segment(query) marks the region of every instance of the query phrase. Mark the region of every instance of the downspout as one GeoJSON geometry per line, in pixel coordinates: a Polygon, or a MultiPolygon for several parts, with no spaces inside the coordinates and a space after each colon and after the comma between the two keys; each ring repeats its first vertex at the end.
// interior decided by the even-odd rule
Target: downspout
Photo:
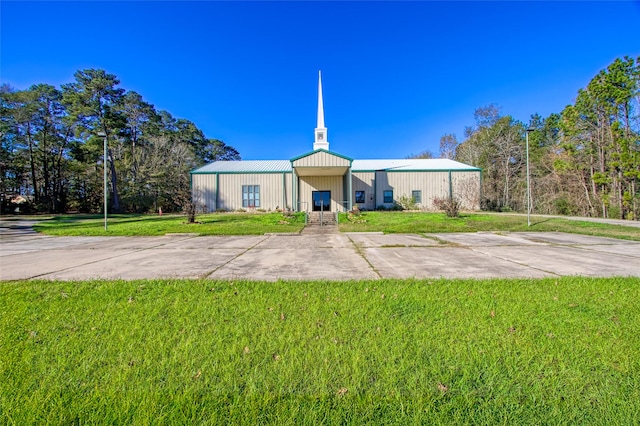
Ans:
{"type": "Polygon", "coordinates": [[[215,194],[215,207],[214,211],[217,211],[219,206],[219,173],[216,173],[216,177],[215,194]]]}
{"type": "Polygon", "coordinates": [[[283,172],[282,175],[282,201],[283,205],[282,207],[283,211],[286,210],[286,172],[283,172]]]}
{"type": "Polygon", "coordinates": [[[296,194],[297,188],[297,176],[294,168],[292,168],[292,207],[294,211],[300,211],[298,204],[298,199],[296,194]]]}
{"type": "Polygon", "coordinates": [[[348,175],[347,173],[348,179],[348,188],[347,207],[347,211],[351,211],[353,207],[352,206],[352,177],[351,166],[348,170],[348,175]]]}
{"type": "Polygon", "coordinates": [[[449,197],[451,201],[453,199],[453,195],[452,176],[452,171],[450,170],[448,171],[449,187],[449,197]]]}
{"type": "Polygon", "coordinates": [[[342,196],[337,198],[334,202],[333,196],[334,198],[333,191],[332,192],[331,205],[335,204],[336,208],[330,210],[333,212],[341,211],[346,209],[346,204],[347,182],[347,173],[345,172],[341,177],[342,196]],[[339,199],[342,198],[342,200],[339,199]]]}
{"type": "Polygon", "coordinates": [[[374,171],[373,188],[373,210],[376,210],[377,208],[377,171],[374,171]]]}
{"type": "Polygon", "coordinates": [[[301,207],[300,198],[300,180],[299,176],[296,176],[296,196],[299,204],[301,207]]]}

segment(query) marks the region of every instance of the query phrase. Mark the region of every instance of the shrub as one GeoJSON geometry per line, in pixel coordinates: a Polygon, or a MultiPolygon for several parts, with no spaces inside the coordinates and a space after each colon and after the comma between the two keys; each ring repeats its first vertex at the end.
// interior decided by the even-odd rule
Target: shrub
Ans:
{"type": "Polygon", "coordinates": [[[617,219],[622,219],[622,211],[619,206],[615,205],[616,206],[613,205],[609,206],[608,214],[608,218],[617,219]]]}
{"type": "Polygon", "coordinates": [[[416,210],[417,208],[417,204],[413,198],[409,196],[405,195],[401,195],[403,196],[398,197],[396,201],[396,206],[400,207],[400,209],[405,210],[416,210]]]}
{"type": "Polygon", "coordinates": [[[460,208],[460,201],[453,197],[445,197],[441,198],[436,196],[433,200],[433,203],[436,208],[445,212],[448,217],[458,217],[460,208]]]}
{"type": "Polygon", "coordinates": [[[554,200],[555,209],[558,214],[570,216],[574,215],[578,212],[575,207],[566,196],[561,196],[554,200]]]}

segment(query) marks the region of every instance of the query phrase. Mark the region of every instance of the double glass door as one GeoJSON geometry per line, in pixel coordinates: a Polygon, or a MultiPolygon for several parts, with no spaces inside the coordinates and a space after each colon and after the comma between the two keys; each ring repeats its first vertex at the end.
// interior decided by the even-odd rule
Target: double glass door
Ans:
{"type": "Polygon", "coordinates": [[[331,191],[313,191],[312,193],[313,211],[331,211],[331,191]]]}

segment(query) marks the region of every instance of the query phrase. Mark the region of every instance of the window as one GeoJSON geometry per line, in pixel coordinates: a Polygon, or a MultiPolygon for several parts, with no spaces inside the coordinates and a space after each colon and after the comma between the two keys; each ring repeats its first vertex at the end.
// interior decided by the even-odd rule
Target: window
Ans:
{"type": "Polygon", "coordinates": [[[383,192],[383,202],[386,203],[393,203],[393,191],[391,190],[386,190],[384,191],[383,192]]]}
{"type": "Polygon", "coordinates": [[[355,191],[355,203],[360,204],[364,204],[365,202],[365,191],[355,191]]]}
{"type": "Polygon", "coordinates": [[[260,207],[260,185],[242,185],[242,207],[260,207]]]}
{"type": "Polygon", "coordinates": [[[412,198],[413,202],[417,203],[421,203],[422,196],[421,195],[421,190],[413,190],[412,193],[412,198]]]}

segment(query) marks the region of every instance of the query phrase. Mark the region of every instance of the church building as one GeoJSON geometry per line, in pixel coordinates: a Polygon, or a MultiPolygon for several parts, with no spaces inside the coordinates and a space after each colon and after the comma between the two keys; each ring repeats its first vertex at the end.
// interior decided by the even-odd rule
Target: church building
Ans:
{"type": "Polygon", "coordinates": [[[339,212],[353,209],[356,204],[361,210],[388,209],[393,208],[399,198],[412,198],[421,210],[434,210],[433,198],[456,197],[464,210],[479,210],[481,169],[448,159],[353,159],[330,150],[324,119],[321,76],[319,72],[317,123],[312,151],[287,160],[263,160],[217,161],[191,171],[192,195],[211,212],[218,210],[277,210],[339,212]]]}

